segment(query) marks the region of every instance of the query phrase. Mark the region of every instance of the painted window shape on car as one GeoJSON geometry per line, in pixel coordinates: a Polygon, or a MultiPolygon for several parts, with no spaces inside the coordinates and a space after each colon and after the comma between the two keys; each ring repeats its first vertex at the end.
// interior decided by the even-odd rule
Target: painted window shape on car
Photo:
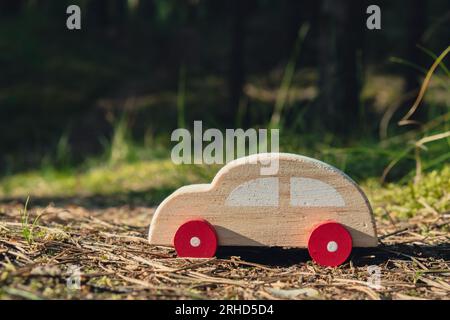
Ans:
{"type": "Polygon", "coordinates": [[[290,180],[290,202],[291,206],[300,207],[341,207],[345,206],[345,202],[341,194],[332,186],[318,179],[306,178],[292,177],[290,180]]]}
{"type": "Polygon", "coordinates": [[[265,207],[278,206],[279,202],[279,180],[275,177],[267,177],[265,178],[260,178],[248,181],[235,188],[229,195],[225,203],[227,206],[240,207],[256,206],[261,207],[265,207]]]}

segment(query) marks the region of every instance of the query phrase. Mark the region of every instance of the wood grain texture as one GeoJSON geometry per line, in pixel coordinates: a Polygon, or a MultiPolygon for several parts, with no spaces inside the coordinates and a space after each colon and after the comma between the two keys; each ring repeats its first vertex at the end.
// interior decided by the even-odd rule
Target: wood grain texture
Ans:
{"type": "Polygon", "coordinates": [[[236,246],[256,246],[307,247],[309,235],[315,226],[326,221],[335,221],[345,226],[352,236],[354,247],[375,247],[378,242],[371,207],[366,197],[357,184],[341,171],[318,160],[293,154],[281,153],[267,153],[240,158],[225,165],[217,174],[211,184],[200,184],[181,187],[163,201],[157,209],[152,220],[149,232],[149,242],[156,245],[172,245],[176,230],[188,220],[204,219],[213,225],[217,233],[219,245],[236,246]],[[273,176],[261,175],[261,162],[266,166],[269,159],[278,161],[279,171],[273,176]],[[296,180],[296,190],[291,190],[292,178],[301,178],[296,180]],[[239,197],[239,190],[244,191],[239,197]]]}

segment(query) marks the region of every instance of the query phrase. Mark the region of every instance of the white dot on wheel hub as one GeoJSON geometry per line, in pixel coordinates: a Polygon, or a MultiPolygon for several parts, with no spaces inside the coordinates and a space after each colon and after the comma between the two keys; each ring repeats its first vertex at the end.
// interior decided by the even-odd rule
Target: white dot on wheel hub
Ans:
{"type": "Polygon", "coordinates": [[[334,241],[329,241],[327,245],[327,249],[329,252],[333,252],[337,251],[338,247],[338,244],[334,241]]]}
{"type": "Polygon", "coordinates": [[[194,237],[191,238],[190,241],[191,246],[196,247],[198,247],[199,246],[201,242],[199,238],[194,236],[194,237]]]}

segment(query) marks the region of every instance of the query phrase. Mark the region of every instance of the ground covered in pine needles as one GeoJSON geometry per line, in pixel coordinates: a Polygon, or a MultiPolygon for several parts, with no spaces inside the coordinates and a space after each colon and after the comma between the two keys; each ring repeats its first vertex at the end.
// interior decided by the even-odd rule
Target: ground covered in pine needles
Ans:
{"type": "MultiPolygon", "coordinates": [[[[0,204],[0,298],[23,299],[383,299],[450,299],[450,253],[449,232],[450,212],[438,212],[432,205],[425,204],[412,218],[398,218],[394,216],[377,214],[377,224],[381,245],[376,249],[356,249],[347,263],[335,269],[319,267],[310,261],[306,250],[290,249],[220,248],[216,258],[204,260],[177,259],[172,248],[150,246],[145,239],[154,207],[86,207],[79,205],[80,201],[74,199],[63,205],[35,206],[31,204],[25,213],[23,203],[15,201],[0,204]]],[[[377,211],[387,207],[380,203],[374,206],[377,211]]],[[[448,192],[444,192],[446,198],[448,202],[448,192]]]]}

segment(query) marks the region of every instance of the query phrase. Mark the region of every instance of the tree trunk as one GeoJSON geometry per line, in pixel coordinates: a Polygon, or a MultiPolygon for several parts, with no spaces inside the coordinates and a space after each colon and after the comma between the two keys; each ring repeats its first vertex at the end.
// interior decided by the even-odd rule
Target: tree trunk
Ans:
{"type": "Polygon", "coordinates": [[[154,17],[155,12],[155,8],[153,0],[140,0],[138,5],[138,9],[137,9],[139,17],[144,20],[149,21],[154,17]]]}
{"type": "Polygon", "coordinates": [[[128,9],[128,5],[127,0],[116,0],[112,3],[113,9],[112,16],[114,20],[114,24],[120,24],[124,23],[127,17],[128,9]]]}
{"type": "MultiPolygon", "coordinates": [[[[418,0],[411,0],[410,4],[407,8],[406,37],[406,44],[404,56],[405,56],[407,61],[415,65],[425,68],[429,68],[431,65],[430,60],[426,60],[422,59],[425,55],[417,46],[420,42],[426,27],[426,1],[418,0]]],[[[416,92],[410,99],[407,99],[398,112],[399,117],[402,117],[406,114],[413,104],[419,91],[421,84],[419,72],[413,68],[409,67],[404,67],[405,89],[405,93],[416,92]]],[[[412,115],[411,120],[422,122],[426,121],[426,108],[422,106],[412,115]]]]}
{"type": "Polygon", "coordinates": [[[107,26],[109,23],[109,17],[108,6],[110,2],[111,1],[105,0],[90,0],[88,3],[88,14],[90,22],[90,24],[101,27],[107,26]]]}
{"type": "Polygon", "coordinates": [[[226,116],[228,122],[234,123],[238,111],[239,105],[242,95],[245,77],[244,72],[244,53],[245,13],[245,4],[239,0],[231,0],[232,23],[231,30],[231,43],[229,85],[229,105],[226,116]]]}
{"type": "Polygon", "coordinates": [[[320,93],[318,101],[318,106],[314,111],[314,118],[319,121],[326,130],[340,134],[347,134],[354,130],[355,125],[358,125],[360,110],[359,104],[360,84],[358,72],[358,51],[361,47],[361,30],[366,27],[363,18],[365,12],[360,1],[336,0],[322,0],[320,8],[319,53],[319,87],[320,93]]]}
{"type": "Polygon", "coordinates": [[[0,3],[0,15],[5,16],[17,16],[21,11],[24,5],[24,0],[1,0],[0,3]]]}

